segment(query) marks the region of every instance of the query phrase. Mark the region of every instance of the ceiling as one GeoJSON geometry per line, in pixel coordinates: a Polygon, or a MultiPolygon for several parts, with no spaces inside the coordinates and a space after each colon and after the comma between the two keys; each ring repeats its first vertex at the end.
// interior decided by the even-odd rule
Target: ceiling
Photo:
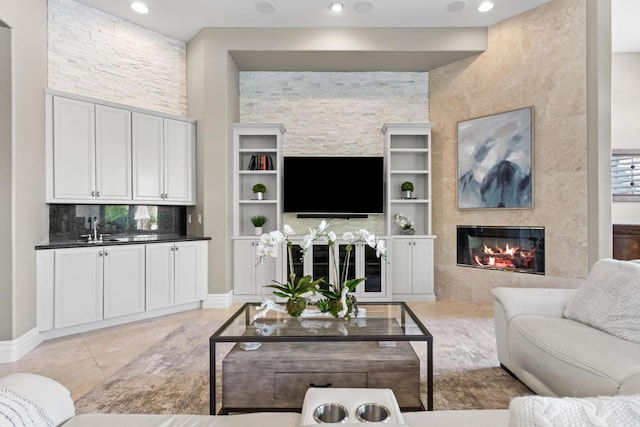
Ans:
{"type": "MultiPolygon", "coordinates": [[[[482,0],[341,0],[345,7],[341,14],[330,11],[329,6],[333,0],[142,0],[149,8],[149,13],[144,15],[136,13],[130,8],[131,0],[76,0],[82,3],[186,43],[203,27],[248,27],[299,28],[303,27],[330,28],[386,27],[390,28],[461,27],[486,27],[536,7],[551,0],[493,0],[495,8],[487,13],[478,13],[477,6],[482,0]]],[[[612,0],[612,43],[614,52],[640,51],[640,26],[636,23],[640,13],[640,0],[612,0]]]]}
{"type": "Polygon", "coordinates": [[[324,28],[335,27],[342,28],[375,27],[400,28],[423,27],[486,27],[545,3],[550,0],[493,0],[495,7],[487,13],[479,13],[476,9],[482,0],[340,0],[345,6],[342,13],[331,12],[329,5],[333,0],[141,0],[149,7],[149,13],[144,15],[134,12],[130,7],[132,0],[78,0],[79,2],[181,41],[188,41],[203,27],[261,27],[288,28],[305,27],[324,28]]]}

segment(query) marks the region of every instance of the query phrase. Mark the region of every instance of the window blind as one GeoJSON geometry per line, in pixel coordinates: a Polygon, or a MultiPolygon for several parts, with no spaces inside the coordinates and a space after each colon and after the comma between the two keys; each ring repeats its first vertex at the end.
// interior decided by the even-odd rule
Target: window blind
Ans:
{"type": "Polygon", "coordinates": [[[612,154],[611,167],[612,194],[615,201],[627,200],[640,201],[640,152],[636,153],[614,153],[612,154]]]}

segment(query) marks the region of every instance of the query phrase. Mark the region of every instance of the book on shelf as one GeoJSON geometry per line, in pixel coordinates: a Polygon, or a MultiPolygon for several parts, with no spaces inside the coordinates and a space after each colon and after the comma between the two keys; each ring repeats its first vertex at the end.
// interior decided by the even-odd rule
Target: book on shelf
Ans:
{"type": "Polygon", "coordinates": [[[273,161],[271,155],[260,154],[262,155],[252,155],[249,162],[248,170],[274,170],[273,161]]]}

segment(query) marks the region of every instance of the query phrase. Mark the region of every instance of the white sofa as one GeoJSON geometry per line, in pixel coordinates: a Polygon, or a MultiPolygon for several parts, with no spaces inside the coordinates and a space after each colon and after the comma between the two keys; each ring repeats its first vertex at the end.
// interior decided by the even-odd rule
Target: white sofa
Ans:
{"type": "Polygon", "coordinates": [[[606,396],[640,394],[640,344],[637,340],[640,323],[640,264],[606,259],[599,261],[594,265],[587,279],[576,289],[508,288],[502,287],[493,289],[493,298],[498,356],[500,363],[537,394],[545,396],[606,396]]]}
{"type": "MultiPolygon", "coordinates": [[[[268,412],[233,415],[171,415],[149,414],[86,414],[76,415],[74,405],[68,389],[56,381],[43,376],[29,373],[16,373],[0,378],[0,392],[3,388],[13,391],[43,410],[55,426],[74,427],[188,427],[196,426],[201,427],[301,427],[301,414],[293,412],[268,412]]],[[[402,414],[405,426],[458,426],[491,427],[508,426],[509,410],[432,411],[410,412],[402,414]]],[[[7,409],[0,404],[0,426],[23,427],[22,424],[4,424],[3,411],[7,409]]]]}
{"type": "MultiPolygon", "coordinates": [[[[305,413],[283,412],[268,412],[246,414],[213,416],[203,415],[89,414],[76,415],[69,391],[63,385],[43,376],[25,373],[19,373],[0,378],[0,425],[4,427],[60,426],[67,427],[239,427],[308,427],[302,425],[305,413]],[[15,409],[5,404],[6,391],[11,398],[20,395],[21,404],[27,403],[35,409],[31,413],[43,415],[42,419],[35,417],[16,417],[11,412],[15,409]]],[[[620,396],[612,398],[564,399],[529,396],[514,398],[508,410],[478,410],[405,412],[401,414],[403,426],[466,427],[529,427],[545,425],[560,425],[564,427],[583,427],[587,425],[606,425],[610,427],[624,427],[640,425],[640,395],[634,396],[620,396]]],[[[391,423],[370,423],[368,424],[401,427],[391,423]]],[[[363,424],[351,422],[344,427],[363,424]]],[[[18,412],[27,413],[22,406],[18,412]]]]}

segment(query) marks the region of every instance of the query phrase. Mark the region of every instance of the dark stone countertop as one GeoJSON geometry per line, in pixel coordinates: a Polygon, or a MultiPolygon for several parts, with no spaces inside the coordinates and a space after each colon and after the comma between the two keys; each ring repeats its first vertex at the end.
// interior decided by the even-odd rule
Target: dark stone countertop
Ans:
{"type": "Polygon", "coordinates": [[[85,238],[53,240],[34,246],[36,250],[53,249],[107,246],[156,243],[191,241],[206,240],[211,240],[211,237],[200,237],[181,235],[146,235],[113,235],[105,236],[102,241],[89,243],[85,238]]]}

